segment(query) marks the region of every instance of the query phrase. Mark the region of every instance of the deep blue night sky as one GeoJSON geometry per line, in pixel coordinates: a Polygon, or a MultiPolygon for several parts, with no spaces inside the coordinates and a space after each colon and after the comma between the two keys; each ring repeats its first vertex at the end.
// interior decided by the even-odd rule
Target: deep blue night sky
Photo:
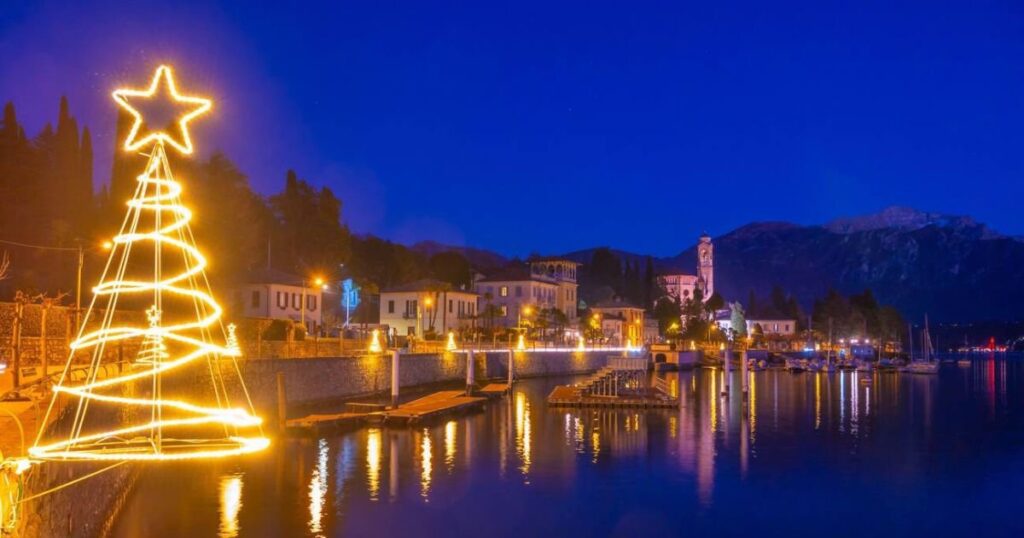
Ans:
{"type": "Polygon", "coordinates": [[[265,194],[278,190],[288,167],[314,183],[330,185],[345,203],[345,219],[353,229],[408,242],[425,238],[492,248],[508,254],[551,253],[604,244],[664,256],[687,248],[703,229],[717,235],[752,220],[786,220],[811,224],[896,204],[974,216],[1004,233],[1024,234],[1019,204],[1024,192],[1024,4],[1017,2],[930,2],[893,8],[892,2],[778,2],[620,3],[603,5],[599,2],[325,3],[300,9],[255,7],[249,3],[199,2],[173,7],[150,3],[7,2],[0,18],[0,101],[13,100],[31,135],[56,117],[59,95],[67,94],[78,120],[93,129],[98,181],[108,179],[115,108],[108,92],[122,83],[143,85],[159,61],[175,64],[182,88],[214,97],[217,113],[198,124],[194,137],[203,153],[223,149],[265,194]]]}

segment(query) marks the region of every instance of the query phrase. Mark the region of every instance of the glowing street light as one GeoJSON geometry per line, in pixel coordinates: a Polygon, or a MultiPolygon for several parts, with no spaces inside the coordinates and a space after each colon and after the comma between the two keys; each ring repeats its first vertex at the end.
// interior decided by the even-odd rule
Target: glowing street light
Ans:
{"type": "Polygon", "coordinates": [[[300,315],[301,323],[306,331],[310,332],[306,326],[305,318],[306,302],[306,292],[310,282],[323,291],[327,288],[322,277],[315,277],[309,280],[304,280],[302,284],[302,294],[300,308],[300,315]]]}
{"type": "Polygon", "coordinates": [[[383,350],[380,341],[380,333],[379,329],[374,329],[371,335],[371,339],[368,348],[369,354],[380,354],[383,350]]]}

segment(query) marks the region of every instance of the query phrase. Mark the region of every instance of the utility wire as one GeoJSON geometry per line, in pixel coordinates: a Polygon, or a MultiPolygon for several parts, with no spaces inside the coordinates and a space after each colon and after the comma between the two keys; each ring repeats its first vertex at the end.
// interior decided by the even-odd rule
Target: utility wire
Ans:
{"type": "Polygon", "coordinates": [[[15,246],[45,250],[64,251],[78,251],[79,247],[58,247],[41,245],[37,245],[7,240],[0,239],[0,244],[6,244],[15,246]]]}

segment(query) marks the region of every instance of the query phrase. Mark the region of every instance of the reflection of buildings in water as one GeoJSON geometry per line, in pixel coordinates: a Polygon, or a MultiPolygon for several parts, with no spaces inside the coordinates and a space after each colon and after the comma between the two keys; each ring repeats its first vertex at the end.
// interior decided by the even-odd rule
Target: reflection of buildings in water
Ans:
{"type": "Polygon", "coordinates": [[[708,414],[701,413],[696,441],[696,469],[698,493],[698,499],[702,506],[710,506],[712,495],[714,478],[715,436],[718,425],[719,392],[716,371],[711,371],[710,376],[710,389],[707,394],[708,414]]]}
{"type": "Polygon", "coordinates": [[[389,495],[392,502],[397,498],[399,486],[399,440],[396,434],[392,433],[389,437],[389,495]]]}
{"type": "MultiPolygon", "coordinates": [[[[648,442],[648,430],[645,417],[636,412],[596,411],[592,414],[592,419],[595,430],[600,432],[612,456],[625,456],[638,455],[646,453],[648,442]]],[[[600,451],[600,436],[594,452],[600,451]]]]}
{"type": "Polygon", "coordinates": [[[328,466],[329,446],[326,439],[319,439],[318,446],[317,463],[312,473],[309,486],[309,511],[310,515],[309,530],[315,536],[323,536],[322,518],[328,489],[328,466]]]}
{"type": "Polygon", "coordinates": [[[858,419],[859,407],[859,385],[858,372],[854,371],[852,374],[852,378],[850,394],[851,394],[850,409],[850,433],[857,436],[859,423],[858,419]]]}
{"type": "Polygon", "coordinates": [[[822,415],[821,410],[821,378],[823,374],[820,371],[815,374],[815,392],[814,396],[815,410],[815,423],[814,427],[816,430],[820,428],[822,415]]]}
{"type": "Polygon", "coordinates": [[[444,430],[445,462],[449,474],[454,468],[456,449],[456,431],[457,425],[454,420],[451,420],[446,423],[444,430]]]}
{"type": "Polygon", "coordinates": [[[521,464],[519,468],[524,477],[528,479],[531,463],[531,455],[532,441],[531,436],[532,430],[530,401],[527,398],[525,392],[516,392],[515,402],[516,444],[517,454],[520,458],[521,464]]]}
{"type": "Polygon", "coordinates": [[[380,485],[381,460],[382,452],[382,434],[380,429],[376,428],[370,428],[367,433],[366,456],[366,462],[368,493],[371,501],[376,501],[378,497],[380,485]]]}
{"type": "Polygon", "coordinates": [[[503,410],[504,418],[499,427],[500,442],[499,445],[499,474],[503,479],[506,475],[509,452],[509,448],[512,442],[512,430],[514,398],[508,398],[503,410]]]}
{"type": "Polygon", "coordinates": [[[242,473],[222,476],[219,483],[220,503],[219,509],[220,521],[218,533],[219,538],[233,538],[238,536],[239,530],[238,517],[242,503],[242,473]]]}
{"type": "Polygon", "coordinates": [[[465,421],[464,449],[465,465],[465,469],[472,469],[473,436],[476,418],[472,417],[465,421]]]}
{"type": "Polygon", "coordinates": [[[774,431],[778,431],[778,382],[779,372],[774,370],[773,375],[773,422],[772,426],[774,431]]]}
{"type": "Polygon", "coordinates": [[[757,415],[758,400],[757,399],[757,375],[753,372],[749,372],[750,379],[749,384],[749,405],[748,409],[749,417],[749,434],[753,450],[756,441],[757,415]]]}
{"type": "Polygon", "coordinates": [[[420,439],[419,443],[420,455],[421,477],[420,476],[421,496],[425,501],[429,501],[429,496],[432,474],[432,443],[429,430],[424,428],[420,434],[420,439]]]}
{"type": "Polygon", "coordinates": [[[839,394],[839,424],[838,429],[840,433],[845,432],[845,411],[846,403],[845,399],[846,389],[846,380],[847,374],[841,371],[839,374],[839,385],[840,389],[839,394]]]}
{"type": "Polygon", "coordinates": [[[866,419],[870,416],[871,406],[871,387],[866,385],[865,390],[865,406],[864,415],[866,419]]]}

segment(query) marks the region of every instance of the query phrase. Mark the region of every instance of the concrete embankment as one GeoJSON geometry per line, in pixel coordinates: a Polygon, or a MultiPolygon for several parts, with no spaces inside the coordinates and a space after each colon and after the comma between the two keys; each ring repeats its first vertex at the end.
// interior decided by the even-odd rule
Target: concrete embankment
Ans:
{"type": "MultiPolygon", "coordinates": [[[[283,374],[288,406],[295,406],[370,395],[387,393],[390,389],[391,371],[391,356],[383,355],[348,358],[266,359],[242,363],[242,371],[254,405],[261,415],[268,418],[276,416],[277,373],[283,374]]],[[[513,370],[516,378],[573,374],[594,371],[605,365],[608,357],[618,353],[605,351],[570,352],[564,351],[515,353],[513,370]]],[[[399,370],[401,389],[464,380],[467,366],[467,353],[461,351],[441,354],[401,354],[399,370]]],[[[503,378],[507,377],[508,352],[479,352],[474,355],[475,375],[478,380],[503,378]]]]}
{"type": "MultiPolygon", "coordinates": [[[[238,363],[257,413],[273,424],[277,416],[277,377],[282,373],[289,408],[390,392],[391,356],[385,355],[358,357],[244,360],[238,363]]],[[[143,464],[126,463],[82,481],[33,499],[21,505],[18,536],[29,538],[59,536],[89,538],[102,535],[130,491],[136,475],[143,464]]],[[[537,351],[514,353],[514,372],[517,378],[587,373],[606,365],[607,357],[618,353],[608,351],[537,351]]],[[[399,373],[401,389],[465,380],[468,355],[464,352],[434,354],[402,354],[400,360],[399,373]]],[[[103,468],[109,464],[71,463],[45,463],[33,467],[25,483],[24,497],[30,497],[68,483],[103,468]]],[[[479,352],[473,357],[476,380],[503,378],[507,376],[508,352],[479,352]]],[[[200,401],[210,401],[212,397],[208,378],[177,381],[200,401]]],[[[112,427],[139,421],[135,412],[113,413],[106,419],[112,427]]],[[[124,387],[126,394],[135,391],[136,387],[124,387]]],[[[70,418],[65,415],[56,425],[70,418]]]]}

